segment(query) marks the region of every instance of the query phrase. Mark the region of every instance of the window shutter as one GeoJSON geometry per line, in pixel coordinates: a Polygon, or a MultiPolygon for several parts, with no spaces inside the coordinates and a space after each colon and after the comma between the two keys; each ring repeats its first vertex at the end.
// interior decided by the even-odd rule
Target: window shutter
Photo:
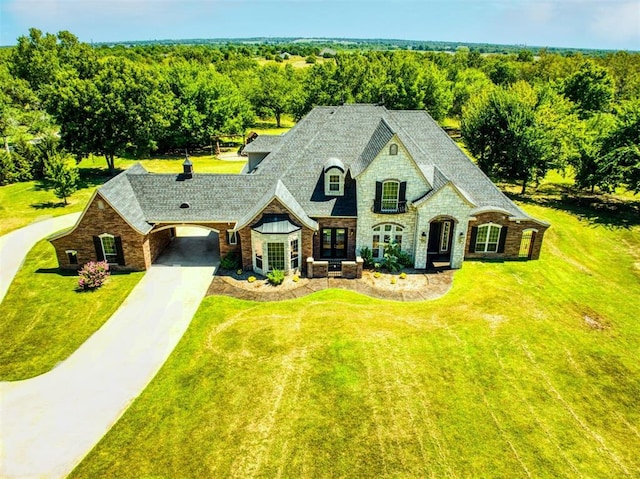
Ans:
{"type": "Polygon", "coordinates": [[[404,182],[400,182],[399,189],[399,201],[402,202],[406,201],[406,187],[407,183],[405,180],[404,182]]]}
{"type": "Polygon", "coordinates": [[[103,261],[104,259],[104,255],[100,238],[97,236],[93,236],[93,240],[96,254],[96,257],[97,261],[103,261]]]}
{"type": "Polygon", "coordinates": [[[474,253],[475,251],[475,247],[478,230],[478,226],[474,226],[471,228],[470,241],[468,253],[474,253]]]}
{"type": "Polygon", "coordinates": [[[505,247],[506,239],[508,228],[504,225],[501,229],[497,252],[500,253],[504,253],[505,247]]]}
{"type": "Polygon", "coordinates": [[[114,238],[116,249],[116,261],[118,265],[124,266],[125,264],[124,254],[122,244],[121,237],[119,236],[115,236],[114,238]]]}
{"type": "Polygon", "coordinates": [[[374,204],[374,212],[378,213],[381,209],[382,189],[382,182],[381,182],[376,181],[376,188],[374,204]]]}

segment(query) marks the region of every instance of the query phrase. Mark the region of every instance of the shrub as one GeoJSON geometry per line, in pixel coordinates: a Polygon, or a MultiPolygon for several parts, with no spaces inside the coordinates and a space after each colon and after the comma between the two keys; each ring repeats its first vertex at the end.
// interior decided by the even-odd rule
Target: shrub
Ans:
{"type": "Polygon", "coordinates": [[[243,273],[243,269],[238,269],[236,272],[237,275],[242,275],[243,273]]]}
{"type": "Polygon", "coordinates": [[[373,269],[374,267],[374,263],[373,258],[372,251],[369,247],[365,246],[360,249],[360,256],[363,260],[363,267],[367,269],[373,269]]]}
{"type": "Polygon", "coordinates": [[[293,283],[294,282],[298,282],[299,281],[299,277],[298,275],[294,275],[292,278],[293,283]]]}
{"type": "Polygon", "coordinates": [[[272,271],[267,274],[267,278],[270,284],[277,286],[281,284],[284,280],[285,276],[284,271],[273,269],[272,271]]]}
{"type": "Polygon", "coordinates": [[[316,62],[316,58],[314,55],[310,55],[305,58],[305,62],[308,64],[315,64],[316,62]]]}
{"type": "Polygon", "coordinates": [[[377,270],[374,274],[375,279],[376,278],[380,278],[381,277],[381,273],[378,271],[377,270]]]}
{"type": "Polygon", "coordinates": [[[400,250],[400,245],[394,241],[384,244],[384,254],[382,262],[382,266],[392,273],[400,271],[404,267],[408,267],[412,265],[412,259],[408,254],[400,250]]]}
{"type": "Polygon", "coordinates": [[[397,282],[397,278],[394,276],[392,276],[390,281],[392,285],[393,284],[396,284],[397,282]]]}
{"type": "Polygon", "coordinates": [[[236,252],[230,252],[221,260],[220,267],[225,270],[236,270],[240,269],[241,264],[240,263],[240,259],[236,252]]]}
{"type": "Polygon", "coordinates": [[[110,274],[108,262],[104,261],[94,262],[92,261],[87,263],[80,269],[78,273],[80,277],[78,281],[78,288],[83,291],[90,290],[94,290],[102,286],[107,280],[110,274]]]}
{"type": "Polygon", "coordinates": [[[403,273],[400,273],[399,278],[402,279],[406,279],[407,275],[405,272],[401,272],[403,273]]]}
{"type": "Polygon", "coordinates": [[[256,281],[256,277],[254,276],[249,276],[247,280],[250,283],[252,283],[256,281]]]}

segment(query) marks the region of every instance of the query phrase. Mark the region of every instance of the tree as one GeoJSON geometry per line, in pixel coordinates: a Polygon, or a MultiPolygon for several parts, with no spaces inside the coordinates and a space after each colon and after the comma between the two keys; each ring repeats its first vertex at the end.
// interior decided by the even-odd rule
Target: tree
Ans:
{"type": "Polygon", "coordinates": [[[164,128],[168,127],[174,112],[174,99],[164,78],[156,68],[117,57],[105,57],[100,64],[100,70],[94,78],[86,79],[66,75],[58,79],[58,83],[48,94],[50,111],[60,125],[61,142],[66,149],[78,157],[84,157],[91,153],[105,156],[110,173],[115,174],[115,155],[131,154],[137,156],[153,151],[164,128]]]}
{"type": "Polygon", "coordinates": [[[484,91],[486,91],[492,87],[492,83],[486,75],[480,70],[470,68],[464,70],[459,73],[456,79],[452,90],[453,98],[450,113],[456,117],[460,117],[463,108],[470,98],[480,95],[484,91]]]}
{"type": "Polygon", "coordinates": [[[627,189],[640,193],[640,100],[623,104],[617,118],[616,124],[609,134],[604,137],[600,151],[600,157],[598,172],[600,176],[599,185],[604,189],[610,191],[620,185],[624,185],[627,189]]]}
{"type": "Polygon", "coordinates": [[[554,110],[554,97],[548,92],[537,92],[525,82],[519,82],[508,88],[497,88],[483,95],[471,99],[463,110],[462,123],[462,133],[467,147],[478,160],[478,165],[485,173],[498,179],[515,180],[521,182],[523,195],[530,181],[540,181],[550,168],[557,167],[564,162],[572,150],[570,146],[572,138],[563,138],[572,128],[564,128],[555,133],[555,123],[564,119],[563,110],[554,110]],[[551,118],[555,117],[555,121],[544,120],[547,116],[551,118]]]}
{"type": "Polygon", "coordinates": [[[67,205],[67,198],[77,190],[78,186],[79,175],[76,162],[70,157],[57,154],[47,159],[45,163],[45,178],[50,182],[53,187],[56,197],[64,200],[64,204],[67,205]]]}
{"type": "Polygon", "coordinates": [[[271,113],[275,116],[277,127],[281,128],[281,118],[284,113],[291,113],[295,110],[294,105],[294,100],[299,96],[300,88],[300,84],[294,70],[290,65],[286,65],[284,68],[277,65],[269,64],[260,68],[257,72],[257,76],[254,82],[250,85],[251,90],[249,93],[251,100],[258,113],[263,115],[271,113]]]}
{"type": "Polygon", "coordinates": [[[585,61],[577,72],[565,79],[562,86],[562,91],[565,96],[577,105],[583,117],[586,117],[594,113],[606,111],[609,107],[614,96],[615,88],[613,79],[606,69],[597,65],[592,61],[585,61]]]}

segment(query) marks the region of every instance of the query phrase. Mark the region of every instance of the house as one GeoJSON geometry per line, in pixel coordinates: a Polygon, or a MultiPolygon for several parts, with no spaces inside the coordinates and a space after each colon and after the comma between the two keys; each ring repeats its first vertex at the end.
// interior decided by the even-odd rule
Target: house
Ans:
{"type": "Polygon", "coordinates": [[[465,259],[538,259],[547,224],[528,215],[510,200],[469,159],[425,111],[391,111],[382,106],[353,104],[331,107],[316,107],[289,132],[280,136],[260,135],[244,149],[249,161],[240,175],[199,174],[187,158],[182,174],[153,174],[137,164],[98,188],[74,228],[51,238],[61,268],[75,268],[88,261],[105,259],[117,267],[144,271],[171,241],[178,225],[198,225],[218,232],[221,258],[232,251],[240,255],[243,268],[264,274],[273,268],[288,271],[299,270],[313,276],[326,276],[331,269],[351,278],[360,274],[359,251],[366,246],[372,250],[374,258],[382,259],[384,244],[395,240],[412,258],[418,270],[442,263],[459,269],[465,259]]]}

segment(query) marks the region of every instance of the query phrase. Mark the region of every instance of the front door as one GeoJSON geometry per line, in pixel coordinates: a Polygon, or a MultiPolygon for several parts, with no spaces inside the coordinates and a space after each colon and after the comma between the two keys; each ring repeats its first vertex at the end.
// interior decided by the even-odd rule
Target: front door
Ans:
{"type": "Polygon", "coordinates": [[[321,247],[321,257],[326,259],[337,258],[346,258],[347,238],[347,230],[344,228],[322,228],[321,247]]]}

